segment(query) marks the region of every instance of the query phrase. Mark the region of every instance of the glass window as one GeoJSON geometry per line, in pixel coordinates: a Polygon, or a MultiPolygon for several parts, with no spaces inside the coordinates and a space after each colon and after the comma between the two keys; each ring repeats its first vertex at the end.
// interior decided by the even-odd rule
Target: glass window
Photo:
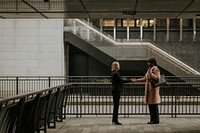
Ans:
{"type": "Polygon", "coordinates": [[[149,23],[148,25],[148,20],[144,19],[142,22],[142,26],[144,27],[148,27],[149,23]]]}
{"type": "MultiPolygon", "coordinates": [[[[129,27],[134,27],[135,26],[135,22],[134,19],[129,19],[129,23],[129,27]]],[[[126,27],[128,26],[128,20],[126,19],[124,19],[123,22],[123,26],[126,27]]]]}
{"type": "Polygon", "coordinates": [[[153,27],[154,25],[154,20],[149,20],[149,27],[153,27]]]}
{"type": "Polygon", "coordinates": [[[200,19],[196,19],[196,26],[199,27],[200,27],[200,19]]]}
{"type": "Polygon", "coordinates": [[[104,19],[103,22],[103,26],[106,27],[114,27],[114,19],[104,19]]]}
{"type": "Polygon", "coordinates": [[[170,27],[179,28],[180,28],[180,19],[170,19],[170,27]]]}
{"type": "Polygon", "coordinates": [[[137,19],[136,22],[136,27],[140,27],[141,26],[141,22],[140,19],[137,19]]]}
{"type": "Polygon", "coordinates": [[[120,27],[122,26],[122,20],[121,19],[117,19],[117,26],[120,27]]]}
{"type": "MultiPolygon", "coordinates": [[[[153,27],[154,23],[154,20],[144,19],[142,21],[142,26],[147,28],[148,27],[153,27]]],[[[140,27],[141,23],[140,21],[142,20],[138,19],[136,21],[137,23],[137,27],[140,27]]]]}
{"type": "Polygon", "coordinates": [[[166,27],[166,19],[156,19],[156,27],[166,27]]]}
{"type": "Polygon", "coordinates": [[[183,19],[183,27],[188,28],[192,28],[193,26],[193,19],[183,19]]]}

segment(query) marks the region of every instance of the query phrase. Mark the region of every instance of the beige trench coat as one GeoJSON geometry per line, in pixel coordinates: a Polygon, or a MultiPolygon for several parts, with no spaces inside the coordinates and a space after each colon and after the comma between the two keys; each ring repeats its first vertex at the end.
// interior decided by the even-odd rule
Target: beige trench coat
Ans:
{"type": "Polygon", "coordinates": [[[159,104],[160,102],[160,98],[159,91],[160,87],[153,88],[149,80],[152,78],[158,80],[160,79],[160,70],[156,67],[158,66],[154,66],[154,67],[148,69],[146,74],[145,74],[144,78],[138,79],[138,81],[145,81],[145,94],[144,103],[149,104],[159,104]]]}

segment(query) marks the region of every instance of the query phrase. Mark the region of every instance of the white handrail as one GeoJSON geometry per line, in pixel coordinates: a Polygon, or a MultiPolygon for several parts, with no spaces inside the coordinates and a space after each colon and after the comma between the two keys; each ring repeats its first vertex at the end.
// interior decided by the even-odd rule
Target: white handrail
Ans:
{"type": "Polygon", "coordinates": [[[166,57],[167,57],[171,60],[176,64],[179,66],[186,68],[186,70],[190,70],[193,74],[198,75],[200,75],[200,73],[194,69],[184,63],[171,55],[161,49],[150,43],[149,44],[148,46],[152,48],[158,52],[162,54],[166,57]]]}
{"type": "MultiPolygon", "coordinates": [[[[138,42],[134,42],[136,43],[133,42],[117,42],[111,38],[107,36],[101,32],[90,26],[79,19],[73,19],[76,21],[80,23],[94,32],[105,39],[106,40],[112,43],[112,44],[119,45],[133,45],[133,43],[134,43],[134,46],[136,44],[137,46],[138,42]]],[[[141,45],[145,42],[140,42],[142,43],[138,45],[141,45]]]]}

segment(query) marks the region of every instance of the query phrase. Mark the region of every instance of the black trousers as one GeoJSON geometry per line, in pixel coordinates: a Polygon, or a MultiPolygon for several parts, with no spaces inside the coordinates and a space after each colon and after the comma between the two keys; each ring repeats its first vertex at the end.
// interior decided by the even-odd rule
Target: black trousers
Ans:
{"type": "Polygon", "coordinates": [[[158,104],[148,104],[150,113],[150,122],[160,123],[159,122],[159,115],[158,104]]]}
{"type": "Polygon", "coordinates": [[[118,122],[118,114],[119,106],[120,96],[120,92],[112,92],[113,98],[113,102],[114,106],[113,111],[112,121],[114,122],[118,122]]]}

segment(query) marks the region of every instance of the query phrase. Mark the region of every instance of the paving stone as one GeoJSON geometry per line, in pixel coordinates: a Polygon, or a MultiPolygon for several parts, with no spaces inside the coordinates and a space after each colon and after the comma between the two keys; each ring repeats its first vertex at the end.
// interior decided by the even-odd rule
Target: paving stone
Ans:
{"type": "Polygon", "coordinates": [[[96,117],[90,116],[80,118],[72,117],[68,118],[62,122],[57,122],[56,124],[56,128],[54,129],[50,129],[48,128],[47,132],[50,133],[200,133],[200,116],[190,117],[181,116],[177,118],[172,118],[169,116],[160,116],[160,124],[155,124],[151,125],[146,123],[149,121],[149,116],[134,116],[126,118],[122,117],[119,118],[119,120],[124,125],[112,125],[111,118],[110,116],[103,116],[105,117],[99,116],[94,116],[96,117]]]}

